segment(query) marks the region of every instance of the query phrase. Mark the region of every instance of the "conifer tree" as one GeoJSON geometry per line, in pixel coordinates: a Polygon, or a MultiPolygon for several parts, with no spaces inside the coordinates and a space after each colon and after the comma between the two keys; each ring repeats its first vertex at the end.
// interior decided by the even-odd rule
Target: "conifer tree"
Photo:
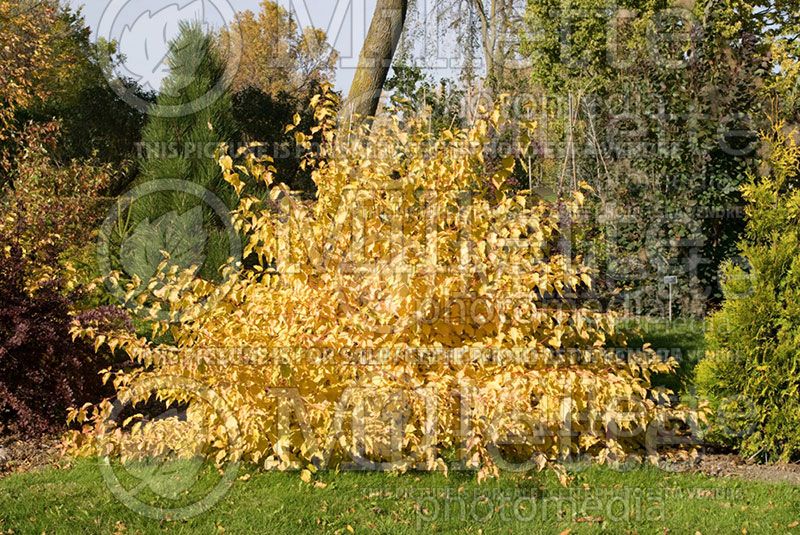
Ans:
{"type": "Polygon", "coordinates": [[[746,237],[739,246],[747,266],[741,267],[730,262],[726,265],[723,286],[725,301],[721,309],[711,317],[708,337],[710,354],[697,368],[697,383],[701,392],[711,397],[717,406],[718,421],[714,430],[747,455],[756,455],[773,460],[796,461],[800,459],[800,311],[800,174],[800,147],[797,142],[798,131],[788,133],[780,122],[764,140],[767,154],[760,176],[744,187],[744,197],[748,201],[746,237]]]}
{"type": "Polygon", "coordinates": [[[213,37],[197,23],[182,24],[179,36],[171,43],[167,64],[170,70],[144,129],[140,166],[139,192],[131,207],[121,248],[120,262],[127,273],[148,280],[164,257],[162,251],[168,252],[172,262],[183,267],[198,266],[202,277],[217,278],[220,269],[232,252],[231,237],[220,214],[218,199],[226,208],[233,205],[234,191],[223,179],[214,155],[219,144],[230,141],[235,134],[231,98],[224,84],[226,67],[213,37]],[[203,197],[203,190],[214,194],[203,197]],[[197,186],[185,187],[188,181],[197,186]]]}

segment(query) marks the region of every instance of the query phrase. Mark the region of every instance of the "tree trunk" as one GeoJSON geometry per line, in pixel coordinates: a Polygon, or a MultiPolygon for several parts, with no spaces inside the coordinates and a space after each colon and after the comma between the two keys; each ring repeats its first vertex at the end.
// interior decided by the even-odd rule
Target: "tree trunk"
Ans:
{"type": "Polygon", "coordinates": [[[370,28],[361,52],[357,69],[348,97],[343,108],[344,117],[348,120],[357,116],[363,118],[371,117],[376,114],[382,90],[388,75],[389,70],[403,30],[408,10],[408,0],[378,0],[370,28]]]}

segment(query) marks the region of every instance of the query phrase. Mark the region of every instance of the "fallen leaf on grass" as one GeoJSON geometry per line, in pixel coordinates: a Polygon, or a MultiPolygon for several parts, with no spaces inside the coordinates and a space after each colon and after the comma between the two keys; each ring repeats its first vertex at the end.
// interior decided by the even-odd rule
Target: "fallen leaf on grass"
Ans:
{"type": "Polygon", "coordinates": [[[310,471],[308,470],[302,470],[301,474],[300,475],[301,480],[306,483],[310,483],[312,475],[310,471]]]}

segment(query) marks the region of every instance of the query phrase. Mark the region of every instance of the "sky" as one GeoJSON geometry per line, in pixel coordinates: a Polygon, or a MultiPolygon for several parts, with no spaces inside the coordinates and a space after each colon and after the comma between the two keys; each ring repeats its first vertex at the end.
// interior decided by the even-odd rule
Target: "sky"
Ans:
{"type": "MultiPolygon", "coordinates": [[[[147,89],[157,90],[167,73],[164,63],[169,40],[177,35],[179,21],[185,20],[201,20],[211,28],[219,28],[229,23],[236,11],[250,10],[258,11],[260,0],[90,0],[68,0],[72,7],[82,7],[84,16],[93,33],[94,40],[101,38],[117,41],[126,60],[121,68],[121,73],[138,81],[147,89]]],[[[375,8],[376,0],[278,0],[282,4],[293,11],[302,26],[313,26],[324,29],[340,55],[336,76],[336,88],[347,92],[352,81],[359,53],[375,8]]]]}

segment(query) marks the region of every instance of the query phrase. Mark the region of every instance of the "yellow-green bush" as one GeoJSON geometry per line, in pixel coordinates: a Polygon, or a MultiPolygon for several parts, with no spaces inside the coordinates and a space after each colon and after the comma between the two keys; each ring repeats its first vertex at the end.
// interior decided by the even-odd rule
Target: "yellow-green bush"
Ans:
{"type": "Polygon", "coordinates": [[[723,286],[726,299],[722,308],[710,319],[709,340],[710,356],[698,365],[697,382],[701,391],[714,399],[718,416],[712,430],[714,437],[738,447],[747,455],[760,455],[768,459],[797,460],[800,456],[800,190],[800,149],[797,144],[797,131],[787,133],[781,123],[764,137],[767,152],[760,177],[755,178],[742,190],[748,203],[746,236],[740,245],[741,253],[748,265],[740,266],[729,263],[725,268],[723,286]]]}

